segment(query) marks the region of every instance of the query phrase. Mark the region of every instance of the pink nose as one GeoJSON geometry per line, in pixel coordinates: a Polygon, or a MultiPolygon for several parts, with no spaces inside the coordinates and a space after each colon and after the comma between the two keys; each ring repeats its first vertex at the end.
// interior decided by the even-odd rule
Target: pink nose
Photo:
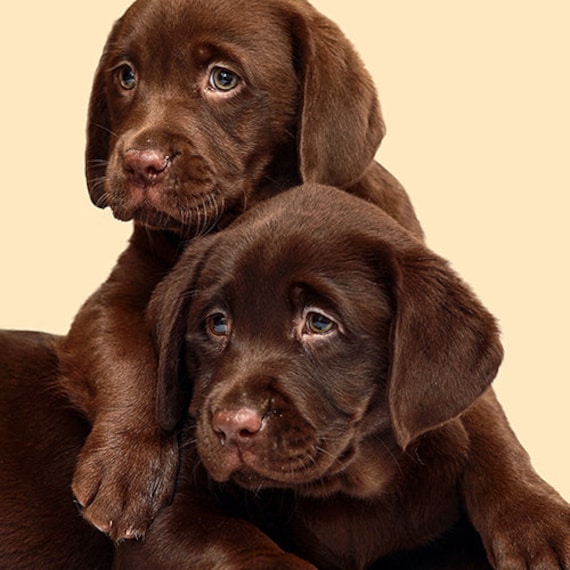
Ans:
{"type": "Polygon", "coordinates": [[[263,418],[256,410],[246,408],[235,410],[224,410],[215,413],[212,420],[213,429],[217,434],[222,444],[228,442],[232,442],[238,445],[245,445],[252,442],[256,435],[261,431],[263,423],[263,418]]]}
{"type": "Polygon", "coordinates": [[[164,152],[154,149],[142,150],[131,149],[125,152],[123,159],[123,169],[133,184],[142,187],[147,187],[157,183],[169,165],[171,161],[170,157],[164,152]]]}

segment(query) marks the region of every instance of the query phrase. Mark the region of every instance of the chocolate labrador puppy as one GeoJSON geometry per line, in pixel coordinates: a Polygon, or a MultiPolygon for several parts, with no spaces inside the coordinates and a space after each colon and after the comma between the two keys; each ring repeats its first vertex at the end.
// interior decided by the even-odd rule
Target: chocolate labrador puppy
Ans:
{"type": "Polygon", "coordinates": [[[510,428],[490,387],[503,356],[496,321],[445,262],[378,208],[336,189],[310,184],[287,191],[244,214],[231,228],[191,243],[170,275],[158,286],[148,311],[156,327],[161,395],[188,394],[189,414],[182,441],[182,466],[174,502],[160,513],[143,541],[127,541],[118,549],[118,568],[186,568],[190,569],[309,568],[308,562],[322,569],[402,568],[570,569],[570,506],[535,473],[510,428]],[[490,562],[457,546],[435,561],[427,551],[417,550],[452,534],[467,521],[479,532],[490,562]]]}
{"type": "MultiPolygon", "coordinates": [[[[293,568],[380,568],[384,570],[553,569],[570,569],[570,507],[537,475],[512,432],[489,386],[502,357],[495,321],[444,262],[382,211],[339,190],[307,184],[257,206],[226,230],[194,241],[167,279],[157,288],[149,312],[159,357],[160,396],[190,407],[181,441],[181,468],[173,503],[159,513],[145,540],[121,542],[114,561],[117,568],[262,569],[293,568]],[[488,560],[472,527],[476,528],[488,552],[488,560]]],[[[62,339],[47,334],[0,332],[0,568],[109,569],[113,556],[113,543],[82,519],[73,505],[70,486],[75,462],[90,426],[74,405],[67,378],[61,374],[55,348],[62,339]]]]}
{"type": "Polygon", "coordinates": [[[109,206],[119,220],[135,220],[132,240],[108,280],[83,306],[58,351],[67,392],[93,425],[79,458],[72,487],[87,519],[116,539],[143,535],[152,517],[171,495],[178,461],[175,427],[182,410],[173,409],[178,403],[163,394],[156,408],[156,364],[143,313],[155,287],[173,265],[189,239],[225,225],[255,203],[305,180],[333,184],[376,203],[418,237],[422,233],[408,198],[398,182],[373,159],[385,130],[373,82],[351,45],[335,25],[302,0],[137,0],[112,29],[95,77],[89,111],[86,172],[91,199],[99,207],[109,206]]]}

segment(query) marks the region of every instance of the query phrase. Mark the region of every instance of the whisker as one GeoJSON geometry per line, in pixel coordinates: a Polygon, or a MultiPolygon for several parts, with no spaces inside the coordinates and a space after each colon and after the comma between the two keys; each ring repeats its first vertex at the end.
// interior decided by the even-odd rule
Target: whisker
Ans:
{"type": "Polygon", "coordinates": [[[208,197],[206,194],[206,199],[204,200],[200,203],[200,207],[203,212],[203,219],[201,219],[201,222],[197,230],[197,236],[201,236],[203,235],[208,221],[207,210],[206,201],[208,197]]]}
{"type": "MultiPolygon", "coordinates": [[[[208,220],[208,216],[205,215],[205,224],[201,235],[204,235],[210,232],[212,226],[212,222],[215,221],[215,214],[210,213],[212,214],[209,216],[210,220],[208,220]]],[[[204,209],[208,208],[208,210],[212,210],[215,212],[216,208],[215,207],[215,201],[211,194],[206,195],[207,204],[208,205],[204,204],[204,209]]]]}
{"type": "Polygon", "coordinates": [[[206,233],[208,234],[212,232],[215,228],[221,218],[221,210],[216,199],[216,195],[212,195],[207,197],[212,205],[213,212],[214,211],[210,225],[206,229],[206,233]]]}
{"type": "Polygon", "coordinates": [[[375,439],[384,447],[402,475],[403,475],[404,471],[399,462],[393,451],[386,443],[383,437],[379,436],[375,439]]]}
{"type": "Polygon", "coordinates": [[[90,159],[86,161],[89,166],[92,165],[98,166],[103,165],[107,166],[106,165],[110,162],[108,160],[104,159],[90,159]]]}
{"type": "Polygon", "coordinates": [[[198,236],[199,234],[199,228],[201,224],[201,216],[200,205],[198,205],[196,209],[196,218],[197,216],[196,224],[194,230],[193,236],[194,238],[198,236]]]}
{"type": "Polygon", "coordinates": [[[107,126],[100,123],[92,123],[92,127],[93,126],[106,132],[112,136],[118,139],[119,135],[113,131],[108,127],[107,126]]]}

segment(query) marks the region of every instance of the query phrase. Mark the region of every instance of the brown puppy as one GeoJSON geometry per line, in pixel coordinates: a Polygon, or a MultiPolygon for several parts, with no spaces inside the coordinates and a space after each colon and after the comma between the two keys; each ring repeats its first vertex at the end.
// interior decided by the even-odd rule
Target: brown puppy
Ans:
{"type": "Polygon", "coordinates": [[[358,56],[338,28],[302,0],[138,0],[113,27],[95,78],[90,106],[86,170],[91,198],[100,207],[110,206],[117,218],[136,222],[131,242],[107,282],[85,304],[58,350],[67,392],[93,425],[78,462],[73,488],[87,519],[116,539],[142,535],[155,512],[171,495],[177,464],[175,428],[180,403],[164,394],[156,410],[156,364],[143,316],[154,287],[171,268],[188,239],[224,225],[254,203],[304,180],[333,184],[373,201],[416,235],[422,233],[404,190],[373,158],[385,131],[374,87],[358,56]]]}
{"type": "Polygon", "coordinates": [[[78,453],[89,430],[88,425],[61,391],[55,347],[59,339],[52,335],[29,332],[0,331],[0,568],[8,570],[50,569],[92,570],[110,567],[113,554],[112,542],[81,518],[74,504],[70,485],[78,453]]]}
{"type": "Polygon", "coordinates": [[[282,194],[244,214],[231,228],[192,243],[170,275],[157,288],[149,309],[156,328],[163,393],[183,390],[191,394],[178,489],[172,504],[159,514],[144,541],[129,541],[119,547],[119,567],[215,569],[305,567],[284,554],[274,541],[320,568],[363,569],[380,559],[378,568],[490,568],[490,563],[462,551],[450,551],[434,562],[427,554],[400,558],[392,555],[431,544],[467,519],[481,535],[492,566],[502,569],[570,569],[570,506],[532,470],[528,457],[516,441],[489,386],[501,362],[502,350],[494,319],[446,263],[379,209],[336,189],[307,185],[282,194]]]}

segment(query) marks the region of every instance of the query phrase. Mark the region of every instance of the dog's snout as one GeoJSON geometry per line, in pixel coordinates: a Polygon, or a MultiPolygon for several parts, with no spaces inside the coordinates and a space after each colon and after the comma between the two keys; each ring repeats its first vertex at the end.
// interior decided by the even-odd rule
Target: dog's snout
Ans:
{"type": "Polygon", "coordinates": [[[123,166],[124,170],[131,182],[138,186],[143,187],[151,186],[159,181],[161,177],[168,167],[171,161],[171,157],[162,151],[154,149],[141,150],[131,149],[125,152],[123,159],[123,166]]]}
{"type": "Polygon", "coordinates": [[[258,411],[248,408],[243,408],[236,410],[227,410],[216,412],[213,417],[212,422],[213,429],[220,439],[221,443],[232,442],[239,445],[243,445],[252,441],[262,429],[263,423],[263,417],[258,411]]]}

